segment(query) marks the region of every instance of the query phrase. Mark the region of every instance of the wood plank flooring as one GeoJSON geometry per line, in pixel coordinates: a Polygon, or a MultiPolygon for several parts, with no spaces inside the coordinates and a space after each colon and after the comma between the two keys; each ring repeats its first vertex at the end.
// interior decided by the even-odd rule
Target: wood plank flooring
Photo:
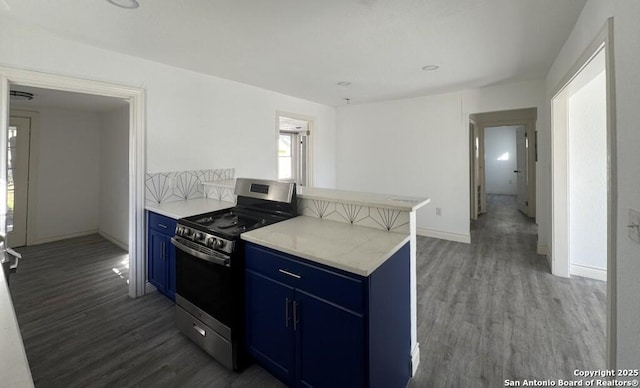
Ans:
{"type": "MultiPolygon", "coordinates": [[[[504,379],[545,378],[570,378],[574,369],[604,369],[606,290],[605,283],[582,278],[562,279],[550,275],[546,259],[535,254],[535,225],[517,211],[513,197],[493,196],[489,198],[489,212],[472,225],[472,245],[418,237],[418,337],[421,347],[421,362],[418,373],[410,382],[409,387],[504,387],[504,379]]],[[[154,387],[283,387],[281,383],[255,364],[240,374],[227,371],[177,331],[174,326],[174,304],[157,293],[133,300],[127,297],[127,253],[96,235],[18,249],[23,255],[19,271],[11,278],[11,290],[35,384],[39,387],[111,387],[131,386],[154,387]]]]}
{"type": "Polygon", "coordinates": [[[226,370],[175,329],[174,304],[162,295],[156,293],[137,299],[129,299],[127,292],[127,253],[96,235],[64,241],[17,249],[23,256],[18,273],[11,277],[11,289],[15,307],[34,381],[37,387],[120,387],[129,386],[152,387],[283,387],[280,382],[255,364],[241,374],[226,370]]]}
{"type": "Polygon", "coordinates": [[[488,212],[472,224],[472,245],[418,237],[418,337],[421,347],[421,361],[418,373],[410,383],[410,387],[503,387],[505,380],[545,379],[572,379],[574,369],[590,370],[605,369],[606,283],[579,277],[564,279],[551,275],[546,258],[536,254],[536,225],[516,209],[515,196],[490,195],[488,199],[488,212]]]}

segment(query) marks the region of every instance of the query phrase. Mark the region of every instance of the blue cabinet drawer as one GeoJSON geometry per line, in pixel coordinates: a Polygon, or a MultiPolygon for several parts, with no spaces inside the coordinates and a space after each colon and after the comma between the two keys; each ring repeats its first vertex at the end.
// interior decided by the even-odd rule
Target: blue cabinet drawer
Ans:
{"type": "Polygon", "coordinates": [[[149,224],[148,227],[152,229],[156,230],[170,236],[174,236],[177,220],[164,216],[158,214],[150,211],[148,219],[149,224]]]}
{"type": "Polygon", "coordinates": [[[246,247],[246,265],[248,269],[295,288],[302,292],[311,294],[332,303],[343,307],[356,313],[363,314],[365,310],[365,279],[357,276],[348,274],[338,270],[329,269],[323,266],[311,263],[278,251],[248,243],[246,247]]]}

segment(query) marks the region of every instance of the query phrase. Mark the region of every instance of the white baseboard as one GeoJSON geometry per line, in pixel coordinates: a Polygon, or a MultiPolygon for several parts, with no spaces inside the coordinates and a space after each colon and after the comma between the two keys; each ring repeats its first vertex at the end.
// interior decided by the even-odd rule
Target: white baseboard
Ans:
{"type": "Polygon", "coordinates": [[[430,237],[452,241],[460,242],[465,243],[471,243],[470,235],[459,234],[455,233],[440,231],[426,228],[422,228],[416,227],[416,234],[421,236],[430,237]]]}
{"type": "Polygon", "coordinates": [[[125,243],[120,241],[113,236],[101,230],[97,232],[99,233],[98,234],[115,245],[121,248],[126,251],[130,251],[129,250],[128,244],[125,243]]]}
{"type": "Polygon", "coordinates": [[[546,257],[547,262],[549,266],[549,268],[552,268],[551,256],[549,247],[545,244],[538,244],[536,248],[536,252],[538,255],[542,255],[546,257]]]}
{"type": "Polygon", "coordinates": [[[157,291],[157,288],[151,284],[147,281],[145,283],[145,287],[144,294],[147,295],[149,294],[157,291]]]}
{"type": "Polygon", "coordinates": [[[411,354],[411,377],[415,376],[417,372],[419,363],[420,363],[420,352],[419,343],[416,343],[416,345],[412,351],[411,354]]]}
{"type": "Polygon", "coordinates": [[[550,256],[549,253],[549,249],[547,245],[541,244],[543,245],[539,244],[537,246],[537,254],[539,255],[550,256]]]}
{"type": "Polygon", "coordinates": [[[37,245],[52,242],[64,240],[73,238],[82,237],[98,233],[98,230],[91,230],[75,233],[64,235],[50,237],[46,238],[42,238],[29,241],[27,245],[37,245]]]}
{"type": "Polygon", "coordinates": [[[602,281],[607,281],[607,271],[604,269],[596,268],[588,266],[573,264],[571,264],[570,269],[570,274],[573,276],[579,276],[602,281]]]}

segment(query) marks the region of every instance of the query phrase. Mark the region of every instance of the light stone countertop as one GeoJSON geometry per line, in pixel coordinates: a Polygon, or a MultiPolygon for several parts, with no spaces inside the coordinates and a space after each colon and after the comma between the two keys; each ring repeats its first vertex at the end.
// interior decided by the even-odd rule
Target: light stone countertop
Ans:
{"type": "MultiPolygon", "coordinates": [[[[32,387],[34,386],[20,331],[16,317],[11,297],[2,266],[0,264],[0,386],[13,387],[32,387]]],[[[0,250],[0,256],[5,254],[0,250]]]]}
{"type": "Polygon", "coordinates": [[[159,204],[149,204],[145,205],[145,209],[174,219],[179,219],[181,218],[229,208],[235,206],[235,203],[205,198],[196,198],[187,200],[170,202],[159,204]]]}
{"type": "Polygon", "coordinates": [[[407,233],[397,233],[307,216],[300,216],[241,234],[241,239],[312,261],[365,277],[371,274],[409,240],[411,236],[407,233]]]}
{"type": "Polygon", "coordinates": [[[410,197],[395,195],[381,194],[351,191],[338,190],[313,187],[297,187],[297,198],[319,200],[345,203],[393,209],[410,212],[416,210],[430,202],[430,198],[424,198],[410,197]]]}

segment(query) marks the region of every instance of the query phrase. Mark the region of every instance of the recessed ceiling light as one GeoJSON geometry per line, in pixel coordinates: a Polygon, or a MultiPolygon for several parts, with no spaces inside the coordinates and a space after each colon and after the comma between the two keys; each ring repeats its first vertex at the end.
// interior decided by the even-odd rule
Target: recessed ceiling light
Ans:
{"type": "Polygon", "coordinates": [[[337,85],[342,86],[350,86],[351,84],[351,82],[343,81],[339,82],[338,81],[337,85]]]}
{"type": "Polygon", "coordinates": [[[437,65],[427,65],[422,67],[422,70],[427,71],[433,71],[439,69],[439,66],[437,65]]]}
{"type": "Polygon", "coordinates": [[[116,6],[127,9],[135,9],[139,7],[139,3],[135,0],[105,0],[115,6],[116,6]]]}

